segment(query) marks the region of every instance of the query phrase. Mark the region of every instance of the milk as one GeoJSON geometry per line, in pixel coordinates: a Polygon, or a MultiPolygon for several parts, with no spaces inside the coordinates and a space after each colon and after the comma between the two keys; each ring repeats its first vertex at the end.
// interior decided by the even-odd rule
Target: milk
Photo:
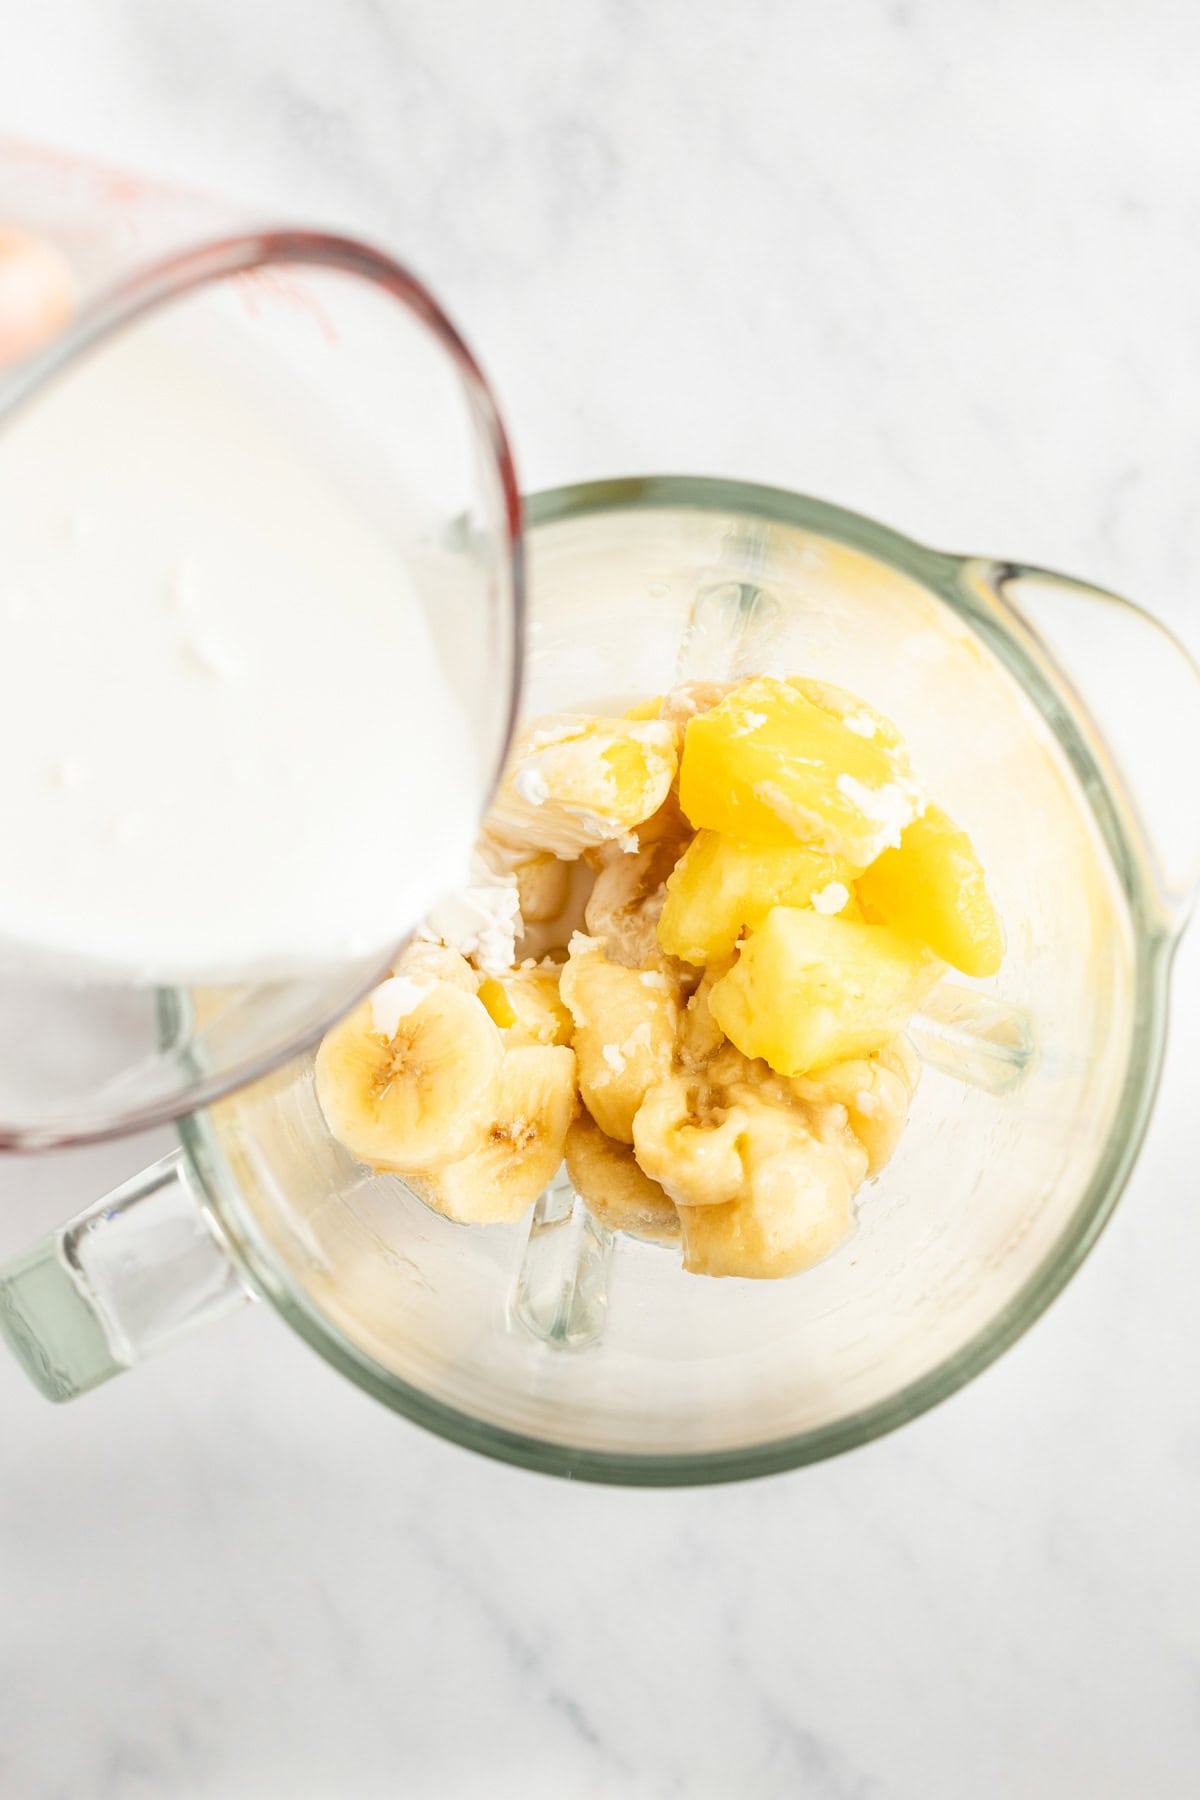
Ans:
{"type": "Polygon", "coordinates": [[[387,949],[462,877],[484,794],[479,752],[434,647],[398,544],[364,515],[334,476],[227,380],[144,328],[83,364],[0,427],[0,959],[144,982],[208,982],[293,975],[387,949]]]}

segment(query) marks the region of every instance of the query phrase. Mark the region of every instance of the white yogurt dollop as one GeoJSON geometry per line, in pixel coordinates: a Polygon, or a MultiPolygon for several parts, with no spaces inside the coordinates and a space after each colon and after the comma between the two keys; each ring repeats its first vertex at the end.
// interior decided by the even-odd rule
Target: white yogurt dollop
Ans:
{"type": "Polygon", "coordinates": [[[439,665],[401,547],[365,516],[313,446],[276,428],[230,380],[223,381],[145,328],[102,350],[0,425],[0,812],[4,844],[0,902],[0,956],[151,983],[290,976],[387,950],[465,870],[482,794],[472,733],[439,665]]]}

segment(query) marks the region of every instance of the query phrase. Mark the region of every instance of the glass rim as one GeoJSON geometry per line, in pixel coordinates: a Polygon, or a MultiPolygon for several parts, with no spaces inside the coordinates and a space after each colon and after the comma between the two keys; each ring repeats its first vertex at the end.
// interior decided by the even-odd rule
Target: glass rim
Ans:
{"type": "Polygon", "coordinates": [[[453,1443],[525,1469],[595,1483],[636,1487],[695,1486],[750,1479],[802,1467],[865,1445],[923,1414],[965,1386],[1030,1329],[1072,1278],[1102,1234],[1126,1185],[1147,1128],[1160,1075],[1166,1036],[1168,981],[1177,934],[1166,929],[1142,851],[1105,773],[1103,742],[1052,658],[1004,597],[1002,575],[1030,572],[1017,563],[993,562],[999,619],[983,608],[963,575],[981,559],[933,551],[877,522],[828,502],[757,484],[694,476],[650,476],[593,481],[542,491],[525,500],[525,522],[533,529],[615,512],[694,511],[744,514],[798,527],[859,550],[933,589],[987,644],[1013,676],[1082,777],[1081,788],[1107,848],[1129,912],[1133,936],[1133,1004],[1125,1078],[1105,1142],[1070,1218],[1019,1291],[962,1346],[890,1396],[834,1422],[758,1444],[707,1451],[609,1451],[533,1437],[484,1420],[429,1395],[375,1363],[309,1302],[240,1205],[225,1206],[225,1190],[232,1181],[210,1124],[201,1112],[178,1121],[184,1148],[220,1221],[255,1283],[289,1325],[334,1367],[391,1409],[453,1443]]]}
{"type": "MultiPolygon", "coordinates": [[[[131,261],[128,273],[92,292],[60,333],[0,374],[0,428],[80,357],[180,298],[231,278],[274,266],[322,268],[355,276],[383,289],[429,332],[452,362],[498,479],[503,515],[505,559],[511,587],[511,650],[514,674],[501,747],[483,797],[484,809],[503,768],[519,714],[525,645],[526,601],[522,498],[512,448],[494,393],[472,350],[430,290],[407,266],[357,237],[281,224],[210,234],[162,255],[131,261]]],[[[79,1127],[21,1127],[0,1123],[0,1151],[29,1153],[106,1142],[173,1122],[263,1077],[314,1045],[334,1021],[379,983],[405,939],[382,950],[365,975],[357,974],[315,1026],[214,1073],[198,1074],[194,1082],[121,1111],[111,1119],[89,1121],[79,1127]]],[[[167,989],[154,992],[160,1022],[169,1004],[167,989]]]]}

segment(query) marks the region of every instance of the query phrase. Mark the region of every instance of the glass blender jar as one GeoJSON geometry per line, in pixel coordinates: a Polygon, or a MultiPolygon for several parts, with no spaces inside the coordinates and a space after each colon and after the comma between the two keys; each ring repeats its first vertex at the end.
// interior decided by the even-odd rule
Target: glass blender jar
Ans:
{"type": "MultiPolygon", "coordinates": [[[[555,1474],[645,1485],[715,1481],[797,1466],[857,1445],[909,1419],[968,1381],[1028,1328],[1081,1263],[1119,1198],[1149,1118],[1163,1050],[1170,964],[1200,877],[1200,816],[1186,777],[1200,753],[1200,677],[1174,639],[1133,606],[1063,576],[988,559],[940,554],[842,509],[774,490],[689,478],[616,481],[542,494],[528,503],[529,614],[526,710],[567,709],[606,693],[658,692],[678,680],[797,670],[859,691],[899,724],[929,785],[971,828],[1010,938],[1004,970],[987,984],[940,987],[911,1034],[926,1066],[896,1158],[861,1198],[857,1231],[838,1253],[802,1277],[775,1283],[694,1279],[667,1250],[606,1231],[558,1180],[521,1225],[459,1226],[423,1207],[395,1176],[371,1174],[331,1140],[316,1103],[308,1054],[180,1120],[180,1148],[0,1273],[0,1331],[45,1395],[64,1400],[131,1366],[180,1333],[256,1295],[337,1368],[398,1412],[476,1450],[555,1474]]],[[[194,997],[173,992],[159,1006],[163,1041],[194,1028],[194,997]]]]}

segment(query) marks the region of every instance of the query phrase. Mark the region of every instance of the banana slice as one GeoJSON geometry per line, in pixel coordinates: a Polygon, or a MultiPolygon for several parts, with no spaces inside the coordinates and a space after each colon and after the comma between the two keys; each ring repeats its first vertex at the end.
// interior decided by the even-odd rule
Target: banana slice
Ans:
{"type": "MultiPolygon", "coordinates": [[[[517,949],[518,959],[540,961],[553,953],[561,952],[560,960],[565,960],[566,951],[573,934],[584,929],[586,905],[595,880],[595,873],[588,858],[582,857],[572,862],[554,858],[556,869],[566,873],[566,891],[562,903],[551,917],[539,920],[527,919],[517,949]]],[[[548,904],[549,896],[544,892],[543,901],[548,904]]]]}
{"type": "Polygon", "coordinates": [[[693,1072],[698,1071],[728,1043],[710,1010],[709,997],[714,986],[733,965],[735,958],[711,964],[706,970],[697,988],[688,1000],[681,1019],[677,1045],[677,1054],[682,1064],[693,1072]]]}
{"type": "Polygon", "coordinates": [[[799,1101],[788,1082],[774,1075],[762,1061],[752,1062],[726,1044],[695,1071],[678,1073],[649,1091],[633,1122],[637,1164],[664,1188],[679,1210],[686,1270],[699,1274],[771,1278],[797,1273],[830,1252],[850,1230],[852,1197],[868,1171],[868,1155],[849,1125],[846,1107],[827,1096],[820,1105],[799,1101]]]}
{"type": "Polygon", "coordinates": [[[658,945],[657,927],[666,899],[666,882],[674,868],[679,854],[676,844],[666,836],[631,854],[613,846],[594,854],[601,865],[585,909],[586,933],[602,941],[609,960],[637,969],[664,969],[677,974],[681,965],[658,945]]]}
{"type": "Polygon", "coordinates": [[[315,1071],[316,1094],[332,1134],[363,1163],[380,1170],[429,1170],[470,1154],[483,1140],[488,1123],[495,1117],[502,1056],[501,1035],[476,996],[441,980],[427,987],[405,974],[386,983],[327,1034],[317,1053],[315,1071]]]}
{"type": "Polygon", "coordinates": [[[683,1266],[688,1272],[713,1277],[782,1278],[804,1271],[823,1259],[843,1242],[852,1226],[853,1169],[836,1146],[824,1144],[795,1124],[790,1133],[781,1133],[776,1120],[758,1139],[752,1120],[747,1148],[747,1182],[742,1196],[726,1205],[680,1207],[679,1213],[683,1245],[683,1266]]]}
{"type": "Polygon", "coordinates": [[[588,848],[629,834],[664,803],[678,766],[678,733],[660,720],[634,721],[578,714],[551,714],[536,721],[521,738],[485,825],[489,834],[502,843],[522,851],[545,850],[570,861],[588,848]]]}
{"type": "Polygon", "coordinates": [[[650,1088],[632,1120],[633,1150],[640,1169],[659,1185],[677,1206],[691,1208],[725,1204],[739,1197],[747,1180],[741,1153],[747,1122],[744,1110],[736,1105],[724,1105],[720,1097],[690,1076],[680,1074],[669,1077],[650,1088]]]}
{"type": "Polygon", "coordinates": [[[570,892],[572,865],[548,851],[516,847],[495,837],[485,826],[476,845],[476,856],[483,867],[500,880],[515,882],[522,928],[546,922],[557,917],[567,905],[570,892]]]}
{"type": "Polygon", "coordinates": [[[567,905],[571,889],[571,865],[547,851],[517,863],[514,870],[517,882],[522,919],[526,928],[531,924],[543,924],[558,918],[567,905]]]}
{"type": "Polygon", "coordinates": [[[670,1073],[679,1016],[678,1000],[669,978],[660,972],[629,969],[608,959],[599,940],[578,934],[571,941],[569,959],[561,974],[560,993],[574,1020],[581,1095],[593,1117],[607,1135],[627,1144],[633,1142],[633,1119],[648,1090],[670,1073]]]}
{"type": "Polygon", "coordinates": [[[571,1015],[560,996],[561,965],[550,961],[516,968],[501,978],[489,977],[480,983],[479,996],[494,1021],[505,1032],[505,1044],[514,1046],[540,1044],[570,1045],[574,1029],[571,1015]]]}
{"type": "Polygon", "coordinates": [[[405,1183],[418,1198],[452,1219],[467,1223],[494,1223],[515,1221],[548,1185],[562,1161],[564,1145],[577,1106],[574,1053],[567,1047],[537,1045],[506,1050],[502,1062],[494,1113],[484,1131],[482,1144],[463,1159],[433,1171],[404,1173],[405,1183]]]}
{"type": "Polygon", "coordinates": [[[877,1175],[890,1159],[904,1131],[920,1071],[919,1060],[903,1038],[897,1038],[869,1057],[836,1064],[815,1076],[794,1078],[789,1085],[795,1097],[818,1114],[833,1107],[843,1110],[849,1128],[867,1155],[869,1176],[877,1175]]]}
{"type": "Polygon", "coordinates": [[[565,1153],[566,1166],[573,1187],[595,1217],[613,1231],[625,1232],[652,1242],[668,1244],[679,1242],[680,1228],[677,1209],[658,1184],[644,1174],[630,1149],[608,1137],[585,1111],[572,1124],[566,1136],[565,1153]]]}
{"type": "Polygon", "coordinates": [[[404,948],[393,967],[393,973],[430,986],[437,982],[445,982],[471,994],[477,991],[480,978],[478,973],[460,953],[438,943],[415,939],[404,948]]]}

